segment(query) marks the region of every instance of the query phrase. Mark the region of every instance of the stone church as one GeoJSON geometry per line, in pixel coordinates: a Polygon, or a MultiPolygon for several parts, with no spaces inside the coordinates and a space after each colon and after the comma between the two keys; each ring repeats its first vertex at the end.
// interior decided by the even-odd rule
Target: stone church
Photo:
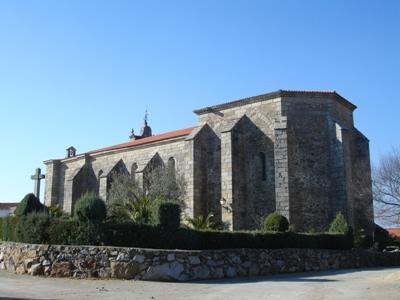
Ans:
{"type": "Polygon", "coordinates": [[[373,222],[369,141],[354,125],[353,112],[357,107],[334,91],[300,91],[278,90],[278,91],[203,108],[193,111],[198,117],[198,124],[194,127],[153,135],[147,119],[140,135],[131,134],[129,141],[116,145],[80,154],[72,147],[67,150],[67,158],[44,161],[46,169],[45,205],[60,205],[67,213],[71,212],[77,199],[87,191],[94,191],[106,201],[112,172],[130,173],[140,185],[155,164],[172,167],[184,177],[187,185],[185,215],[190,216],[206,215],[210,212],[234,230],[257,228],[265,215],[275,211],[285,215],[297,230],[325,230],[338,212],[343,213],[353,228],[371,230],[373,222]]]}

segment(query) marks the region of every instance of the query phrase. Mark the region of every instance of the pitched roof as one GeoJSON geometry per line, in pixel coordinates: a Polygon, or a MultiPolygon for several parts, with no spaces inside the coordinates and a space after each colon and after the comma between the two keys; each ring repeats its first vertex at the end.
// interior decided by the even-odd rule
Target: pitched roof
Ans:
{"type": "Polygon", "coordinates": [[[7,209],[14,208],[19,204],[17,203],[0,203],[0,209],[7,209]]]}
{"type": "Polygon", "coordinates": [[[312,97],[324,97],[329,96],[346,106],[352,110],[356,109],[356,106],[343,97],[339,95],[336,91],[316,91],[294,90],[277,90],[279,91],[272,92],[250,97],[232,101],[212,106],[194,110],[194,113],[200,115],[211,111],[227,109],[243,105],[245,105],[262,101],[274,99],[282,97],[305,97],[303,96],[312,97]]]}
{"type": "Polygon", "coordinates": [[[111,146],[95,150],[88,152],[90,154],[94,154],[102,152],[110,151],[133,147],[152,143],[182,137],[186,136],[190,134],[194,128],[194,127],[190,128],[182,129],[178,130],[164,133],[148,137],[135,140],[131,140],[131,141],[111,146]]]}
{"type": "Polygon", "coordinates": [[[389,234],[393,236],[397,236],[400,237],[400,228],[386,228],[386,229],[389,233],[389,234]]]}

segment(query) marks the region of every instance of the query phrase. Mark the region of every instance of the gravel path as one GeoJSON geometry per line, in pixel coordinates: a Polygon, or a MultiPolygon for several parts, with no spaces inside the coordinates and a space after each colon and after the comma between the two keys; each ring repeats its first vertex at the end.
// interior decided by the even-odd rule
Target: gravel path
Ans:
{"type": "Polygon", "coordinates": [[[206,281],[185,283],[174,283],[131,281],[103,280],[82,280],[32,277],[27,275],[15,275],[0,270],[0,300],[7,299],[107,299],[153,300],[170,299],[177,300],[182,299],[186,300],[195,299],[207,300],[216,299],[230,300],[255,299],[260,300],[264,299],[273,300],[277,299],[288,300],[328,300],[333,299],[348,300],[367,300],[371,299],[400,300],[400,268],[347,270],[313,273],[303,273],[225,280],[206,281]]]}

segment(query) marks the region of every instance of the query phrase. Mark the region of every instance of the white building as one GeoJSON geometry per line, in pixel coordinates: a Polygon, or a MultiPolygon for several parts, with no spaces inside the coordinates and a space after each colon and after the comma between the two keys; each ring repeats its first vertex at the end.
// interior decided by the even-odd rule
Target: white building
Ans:
{"type": "Polygon", "coordinates": [[[19,203],[0,203],[0,218],[9,216],[9,215],[13,214],[18,204],[19,203]]]}

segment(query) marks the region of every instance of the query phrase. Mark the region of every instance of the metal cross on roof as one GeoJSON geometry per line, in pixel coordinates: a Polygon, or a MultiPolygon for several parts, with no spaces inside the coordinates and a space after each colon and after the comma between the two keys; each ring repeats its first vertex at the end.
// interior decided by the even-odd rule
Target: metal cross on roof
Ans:
{"type": "Polygon", "coordinates": [[[45,175],[43,174],[41,174],[41,169],[39,168],[37,168],[34,175],[31,176],[31,179],[35,181],[34,186],[34,194],[39,200],[40,194],[40,180],[44,179],[45,177],[45,175]]]}

